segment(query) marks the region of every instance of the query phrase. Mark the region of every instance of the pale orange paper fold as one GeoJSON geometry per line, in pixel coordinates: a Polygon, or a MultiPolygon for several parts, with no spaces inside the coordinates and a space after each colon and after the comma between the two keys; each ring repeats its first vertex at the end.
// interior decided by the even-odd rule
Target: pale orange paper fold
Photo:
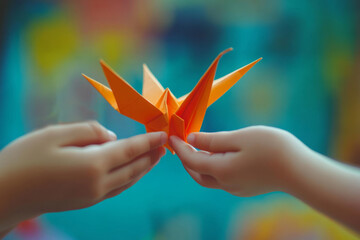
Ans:
{"type": "MultiPolygon", "coordinates": [[[[147,132],[159,131],[163,131],[167,132],[169,136],[175,135],[186,141],[187,134],[200,131],[207,107],[208,107],[218,99],[226,92],[249,70],[258,62],[262,59],[261,58],[225,76],[214,81],[217,66],[221,57],[226,53],[233,49],[229,48],[221,53],[216,58],[191,92],[178,99],[173,95],[169,89],[164,89],[158,81],[150,71],[146,65],[143,65],[144,74],[143,79],[143,90],[141,95],[116,73],[103,61],[100,62],[108,82],[111,89],[105,86],[83,74],[83,75],[91,84],[109,103],[112,107],[120,113],[128,117],[145,125],[147,132]]],[[[172,152],[174,152],[168,144],[164,145],[172,152]]]]}

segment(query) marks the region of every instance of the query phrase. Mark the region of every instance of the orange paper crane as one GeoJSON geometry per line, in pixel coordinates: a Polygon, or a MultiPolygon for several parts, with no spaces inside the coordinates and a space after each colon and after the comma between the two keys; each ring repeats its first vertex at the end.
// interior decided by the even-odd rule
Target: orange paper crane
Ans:
{"type": "MultiPolygon", "coordinates": [[[[111,89],[90,78],[83,74],[83,75],[92,85],[109,103],[112,107],[120,113],[128,117],[145,125],[147,132],[160,131],[165,131],[170,136],[174,134],[185,141],[188,134],[200,131],[201,126],[205,115],[206,109],[226,92],[250,69],[261,60],[261,58],[221,78],[214,81],[215,74],[218,63],[221,57],[227,52],[233,50],[229,48],[218,55],[192,91],[188,94],[178,99],[174,96],[168,88],[164,89],[147,67],[148,66],[144,65],[143,92],[141,95],[103,61],[100,61],[103,70],[111,89]]],[[[173,151],[167,142],[166,146],[172,153],[173,151]]]]}

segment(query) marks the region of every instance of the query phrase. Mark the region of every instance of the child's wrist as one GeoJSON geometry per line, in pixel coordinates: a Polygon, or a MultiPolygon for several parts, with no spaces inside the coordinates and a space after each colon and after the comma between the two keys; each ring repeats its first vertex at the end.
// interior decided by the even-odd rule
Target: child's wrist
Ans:
{"type": "Polygon", "coordinates": [[[284,185],[284,192],[285,192],[298,198],[304,194],[303,186],[307,178],[314,178],[316,174],[314,163],[316,156],[315,152],[304,145],[304,146],[299,148],[295,150],[288,162],[286,178],[286,181],[284,185]]]}
{"type": "Polygon", "coordinates": [[[300,141],[292,135],[292,139],[287,139],[289,140],[287,143],[288,145],[280,160],[279,178],[280,182],[280,190],[287,193],[292,195],[297,194],[299,187],[298,185],[307,174],[312,174],[313,170],[311,166],[312,162],[308,160],[313,158],[314,152],[300,141]]]}

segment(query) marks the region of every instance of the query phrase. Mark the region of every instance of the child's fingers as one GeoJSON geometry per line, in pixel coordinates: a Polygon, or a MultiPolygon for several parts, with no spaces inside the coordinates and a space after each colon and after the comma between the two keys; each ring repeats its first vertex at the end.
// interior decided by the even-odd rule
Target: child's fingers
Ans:
{"type": "Polygon", "coordinates": [[[136,184],[146,173],[144,173],[136,178],[132,181],[125,185],[115,189],[106,194],[102,200],[103,200],[114,197],[120,194],[124,191],[136,184]]]}
{"type": "Polygon", "coordinates": [[[140,178],[139,176],[139,178],[123,186],[113,190],[106,194],[102,200],[101,201],[106,199],[114,197],[118,195],[135,184],[140,178]]]}
{"type": "MultiPolygon", "coordinates": [[[[142,174],[138,176],[133,180],[127,184],[119,188],[117,188],[113,190],[106,194],[102,200],[101,201],[106,199],[114,197],[118,195],[124,191],[131,187],[135,184],[145,175],[158,163],[160,159],[157,160],[149,169],[142,174]]],[[[164,154],[165,153],[165,149],[163,149],[164,154]]]]}
{"type": "Polygon", "coordinates": [[[188,136],[187,141],[196,148],[210,152],[222,152],[222,153],[226,152],[230,152],[239,151],[240,150],[238,142],[233,138],[232,133],[233,132],[219,132],[215,133],[192,133],[188,136]]]}
{"type": "Polygon", "coordinates": [[[188,168],[185,165],[184,167],[185,169],[194,180],[199,184],[204,187],[211,188],[220,188],[220,186],[216,179],[213,177],[209,175],[201,174],[188,168]]]}
{"type": "MultiPolygon", "coordinates": [[[[131,187],[135,184],[145,175],[158,163],[160,159],[157,160],[149,169],[142,174],[138,176],[130,182],[125,185],[110,191],[110,192],[105,195],[101,201],[106,199],[114,197],[118,195],[124,191],[131,187]]],[[[163,148],[161,155],[165,154],[165,149],[163,148]]]]}
{"type": "Polygon", "coordinates": [[[125,165],[112,170],[108,175],[106,180],[106,188],[109,192],[119,188],[131,182],[139,176],[147,172],[160,158],[164,152],[163,146],[158,148],[140,156],[140,157],[125,165]]]}
{"type": "Polygon", "coordinates": [[[112,169],[116,167],[119,167],[131,161],[139,156],[159,147],[165,144],[167,140],[167,134],[164,132],[153,132],[151,133],[143,134],[119,141],[115,142],[108,143],[102,150],[109,160],[109,169],[112,169]]]}
{"type": "Polygon", "coordinates": [[[216,171],[216,166],[224,159],[219,159],[217,154],[211,154],[203,152],[198,152],[191,146],[175,136],[171,136],[170,139],[171,145],[180,159],[183,163],[185,165],[195,171],[204,174],[208,174],[212,175],[212,173],[216,171]]]}
{"type": "Polygon", "coordinates": [[[117,139],[116,138],[116,135],[112,132],[106,129],[98,123],[94,121],[89,121],[87,122],[77,123],[58,125],[51,126],[44,129],[43,132],[47,138],[54,138],[58,145],[65,146],[85,146],[91,144],[98,144],[117,139]]]}

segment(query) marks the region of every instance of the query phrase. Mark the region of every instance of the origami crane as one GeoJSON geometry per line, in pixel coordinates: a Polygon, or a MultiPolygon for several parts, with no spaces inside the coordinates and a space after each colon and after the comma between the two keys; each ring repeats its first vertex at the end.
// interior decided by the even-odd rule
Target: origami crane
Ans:
{"type": "MultiPolygon", "coordinates": [[[[221,57],[227,52],[233,50],[230,48],[219,54],[191,92],[177,99],[168,88],[164,89],[145,64],[143,66],[143,89],[141,95],[103,61],[100,61],[103,70],[111,89],[83,74],[83,75],[116,111],[136,121],[145,125],[147,132],[160,131],[168,132],[168,136],[175,135],[185,141],[189,133],[200,131],[201,127],[207,108],[218,99],[226,92],[249,70],[258,62],[263,58],[260,58],[253,62],[225,76],[214,81],[215,74],[218,63],[221,57]]],[[[172,149],[167,142],[166,147],[173,153],[172,149]]]]}

